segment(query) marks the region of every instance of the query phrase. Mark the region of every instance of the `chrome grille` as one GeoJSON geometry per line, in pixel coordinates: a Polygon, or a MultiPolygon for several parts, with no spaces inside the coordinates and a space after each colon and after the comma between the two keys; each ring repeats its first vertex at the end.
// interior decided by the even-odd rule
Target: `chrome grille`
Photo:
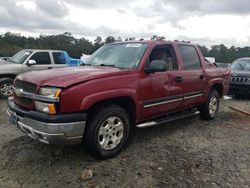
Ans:
{"type": "Polygon", "coordinates": [[[242,83],[246,83],[250,82],[250,78],[244,77],[231,77],[231,82],[242,83]]]}
{"type": "Polygon", "coordinates": [[[31,83],[19,80],[16,80],[14,84],[14,87],[18,89],[23,89],[23,91],[30,93],[35,93],[36,91],[36,85],[31,83]]]}
{"type": "MultiPolygon", "coordinates": [[[[31,93],[36,93],[36,85],[31,83],[19,80],[16,80],[14,84],[14,87],[17,89],[21,89],[26,92],[31,93]]],[[[28,98],[22,97],[17,96],[14,92],[14,98],[17,100],[18,104],[28,106],[32,106],[33,104],[33,100],[28,98]]]]}

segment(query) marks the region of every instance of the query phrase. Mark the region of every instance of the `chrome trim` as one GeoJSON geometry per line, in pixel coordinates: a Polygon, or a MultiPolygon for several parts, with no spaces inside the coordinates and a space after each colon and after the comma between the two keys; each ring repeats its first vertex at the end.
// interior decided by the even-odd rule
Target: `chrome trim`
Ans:
{"type": "Polygon", "coordinates": [[[63,133],[57,134],[51,134],[50,132],[50,134],[39,131],[36,130],[28,126],[21,122],[18,122],[18,125],[20,129],[30,137],[34,139],[36,139],[44,143],[49,144],[49,140],[48,142],[46,137],[49,136],[64,136],[64,134],[63,133]],[[38,137],[38,135],[41,135],[41,137],[38,137]]]}
{"type": "Polygon", "coordinates": [[[157,125],[157,122],[153,121],[149,122],[148,122],[136,125],[137,128],[141,128],[150,127],[157,125]]]}
{"type": "Polygon", "coordinates": [[[32,138],[44,143],[49,144],[68,145],[81,143],[83,135],[85,130],[86,122],[84,121],[80,122],[64,123],[46,123],[19,116],[13,111],[9,108],[7,108],[7,113],[9,117],[12,115],[17,117],[17,126],[12,125],[19,129],[27,135],[32,138]]]}
{"type": "Polygon", "coordinates": [[[19,120],[23,120],[24,118],[18,115],[14,112],[9,109],[11,108],[7,108],[7,110],[6,111],[8,116],[10,117],[12,115],[16,116],[19,120]]]}
{"type": "Polygon", "coordinates": [[[180,98],[170,100],[168,99],[167,99],[164,101],[151,104],[145,105],[144,104],[144,108],[147,108],[156,106],[164,104],[166,104],[179,101],[193,98],[202,96],[205,94],[202,91],[200,92],[195,92],[183,94],[178,97],[180,98]]]}
{"type": "Polygon", "coordinates": [[[171,100],[169,100],[157,103],[146,105],[145,104],[144,108],[147,108],[160,105],[165,104],[166,104],[179,101],[183,100],[183,97],[180,98],[171,100]]]}
{"type": "Polygon", "coordinates": [[[187,99],[195,98],[196,97],[203,96],[205,94],[201,93],[199,94],[198,94],[190,96],[185,97],[184,95],[184,100],[187,99]]]}
{"type": "Polygon", "coordinates": [[[139,124],[136,125],[137,128],[146,128],[162,124],[170,122],[181,119],[197,115],[201,112],[197,111],[196,111],[194,112],[189,114],[181,115],[175,118],[172,118],[171,120],[171,116],[168,120],[167,118],[164,120],[158,121],[158,123],[156,119],[156,121],[152,121],[139,124]]]}
{"type": "Polygon", "coordinates": [[[45,96],[34,94],[23,91],[23,89],[18,89],[14,87],[11,88],[13,88],[13,92],[19,97],[23,97],[35,100],[46,102],[59,102],[60,100],[60,98],[53,98],[45,96]]]}

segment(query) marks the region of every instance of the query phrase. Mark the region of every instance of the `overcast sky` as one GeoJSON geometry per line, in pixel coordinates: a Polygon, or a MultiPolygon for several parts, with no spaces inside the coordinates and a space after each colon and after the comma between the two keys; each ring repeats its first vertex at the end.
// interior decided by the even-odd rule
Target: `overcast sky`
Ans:
{"type": "Polygon", "coordinates": [[[126,38],[128,37],[145,38],[149,38],[154,35],[164,36],[168,39],[189,40],[196,43],[207,45],[218,44],[223,43],[229,46],[233,45],[240,46],[250,46],[250,0],[201,0],[197,1],[193,0],[0,0],[0,33],[4,33],[7,31],[20,33],[26,36],[38,36],[41,34],[59,34],[67,31],[72,33],[76,37],[84,37],[92,40],[97,36],[105,37],[110,36],[126,38]]]}

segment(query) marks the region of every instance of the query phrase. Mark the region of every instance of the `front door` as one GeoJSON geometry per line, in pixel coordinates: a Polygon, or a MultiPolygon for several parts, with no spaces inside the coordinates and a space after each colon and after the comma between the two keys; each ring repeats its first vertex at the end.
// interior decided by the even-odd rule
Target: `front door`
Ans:
{"type": "Polygon", "coordinates": [[[163,115],[174,110],[181,108],[182,100],[179,96],[181,89],[177,82],[175,80],[175,75],[179,72],[179,68],[176,62],[176,59],[171,45],[165,45],[163,46],[159,46],[155,47],[151,53],[148,63],[149,63],[153,60],[164,60],[167,65],[167,72],[158,72],[151,74],[144,74],[143,78],[141,78],[140,85],[140,97],[142,98],[139,100],[144,102],[141,106],[141,115],[140,119],[156,117],[155,116],[163,115]]]}
{"type": "Polygon", "coordinates": [[[24,70],[24,72],[28,71],[39,70],[44,70],[53,68],[52,66],[50,57],[49,52],[36,52],[28,59],[31,60],[35,60],[36,62],[36,64],[32,65],[25,65],[23,72],[24,70]]]}

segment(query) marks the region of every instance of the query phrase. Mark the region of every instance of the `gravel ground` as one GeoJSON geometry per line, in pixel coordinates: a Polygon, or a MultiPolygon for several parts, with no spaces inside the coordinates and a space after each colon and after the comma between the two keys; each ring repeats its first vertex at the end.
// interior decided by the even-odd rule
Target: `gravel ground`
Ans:
{"type": "Polygon", "coordinates": [[[111,159],[104,161],[99,161],[91,157],[82,150],[81,146],[73,146],[64,148],[54,147],[37,142],[24,135],[19,130],[7,124],[6,105],[6,101],[0,100],[0,187],[9,188],[22,187],[24,188],[43,187],[146,187],[250,187],[250,117],[230,109],[229,106],[239,107],[250,112],[250,100],[238,99],[232,99],[230,100],[222,100],[220,111],[216,119],[209,121],[204,121],[196,117],[178,121],[156,127],[141,129],[136,129],[132,138],[130,145],[126,148],[117,156],[111,159]]]}

